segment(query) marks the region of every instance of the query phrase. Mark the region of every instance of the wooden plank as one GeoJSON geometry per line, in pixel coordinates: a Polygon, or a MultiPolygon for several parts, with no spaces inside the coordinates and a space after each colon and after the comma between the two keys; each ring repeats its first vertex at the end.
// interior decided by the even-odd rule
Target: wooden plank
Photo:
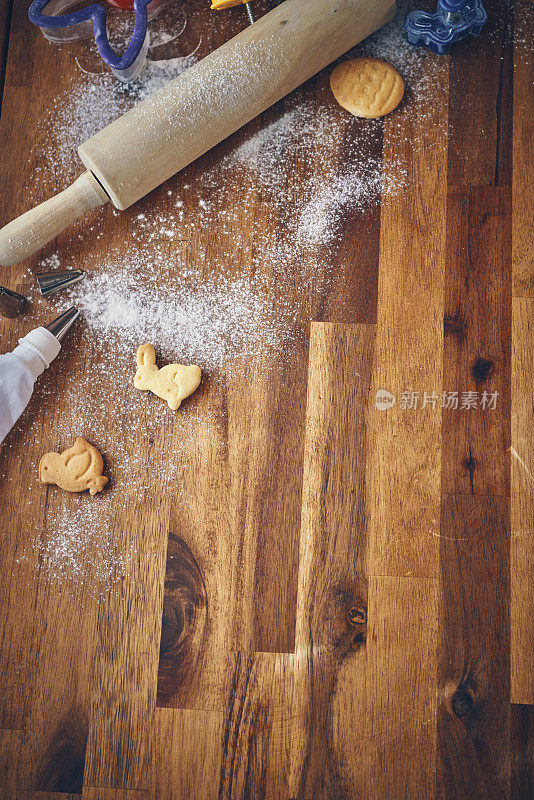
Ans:
{"type": "Polygon", "coordinates": [[[16,800],[80,800],[81,795],[77,793],[54,792],[35,790],[17,789],[16,800]]]}
{"type": "Polygon", "coordinates": [[[512,320],[512,424],[511,465],[511,524],[512,530],[511,551],[511,702],[534,704],[534,467],[534,399],[534,300],[525,298],[514,298],[512,320]]]}
{"type": "Polygon", "coordinates": [[[366,494],[367,422],[375,326],[313,323],[311,330],[303,488],[303,504],[297,618],[296,651],[301,662],[296,718],[300,721],[295,733],[299,762],[292,764],[294,786],[292,795],[305,798],[341,796],[343,781],[334,745],[336,729],[352,728],[336,692],[339,672],[344,668],[357,673],[365,659],[365,639],[367,615],[367,556],[368,510],[366,494]],[[339,720],[332,717],[336,702],[341,710],[339,720]]]}
{"type": "MultiPolygon", "coordinates": [[[[268,364],[262,357],[231,365],[232,378],[218,374],[207,378],[210,392],[198,398],[199,414],[214,421],[210,435],[200,435],[193,445],[171,515],[171,534],[181,539],[196,563],[206,592],[206,602],[211,610],[202,649],[190,655],[198,669],[185,683],[181,669],[176,669],[172,618],[179,618],[177,576],[169,561],[166,585],[166,603],[162,629],[164,641],[158,686],[158,705],[165,707],[222,709],[233,651],[290,651],[294,648],[298,547],[307,363],[308,295],[298,283],[288,287],[285,276],[269,275],[274,286],[281,282],[297,312],[285,343],[274,352],[268,364]],[[164,681],[166,673],[173,675],[174,687],[164,681]]],[[[240,219],[230,219],[216,241],[217,249],[235,251],[235,240],[243,240],[242,230],[269,224],[281,214],[274,201],[264,202],[259,194],[251,200],[240,219]]],[[[255,282],[251,243],[235,252],[231,273],[255,282]]],[[[241,187],[231,182],[227,187],[229,207],[239,207],[241,187]]],[[[214,246],[208,230],[204,230],[195,250],[214,246]]],[[[280,230],[275,234],[282,240],[286,233],[287,220],[280,219],[280,230]]],[[[199,192],[202,197],[202,174],[198,174],[199,192]]],[[[296,163],[297,172],[304,167],[296,163]]],[[[280,114],[280,107],[271,113],[280,114]]]]}
{"type": "Polygon", "coordinates": [[[92,653],[96,615],[96,601],[88,601],[82,594],[74,597],[42,587],[38,595],[35,615],[37,620],[54,620],[54,626],[35,626],[34,639],[35,656],[30,663],[31,685],[29,701],[29,712],[24,736],[18,782],[18,788],[81,794],[87,741],[92,653]]]}
{"type": "Polygon", "coordinates": [[[153,794],[148,791],[141,791],[120,789],[106,788],[84,787],[82,796],[84,800],[152,800],[153,794]]]}
{"type": "Polygon", "coordinates": [[[366,593],[367,551],[366,529],[368,517],[365,477],[367,450],[367,417],[369,410],[370,378],[374,352],[375,326],[326,323],[313,323],[311,328],[304,475],[302,530],[299,577],[299,622],[298,629],[300,646],[309,640],[307,630],[311,627],[314,644],[328,646],[336,636],[334,632],[339,627],[346,632],[347,619],[343,602],[344,593],[350,609],[357,598],[364,606],[366,593]],[[338,618],[333,618],[330,603],[337,597],[341,610],[338,618]],[[326,625],[328,617],[335,630],[330,632],[326,625]]]}
{"type": "MultiPolygon", "coordinates": [[[[232,585],[232,571],[236,569],[236,560],[233,555],[240,542],[231,540],[236,527],[232,521],[225,422],[221,432],[200,431],[186,459],[181,491],[173,505],[169,527],[157,686],[157,706],[222,710],[230,666],[230,654],[235,641],[239,642],[240,630],[235,631],[233,621],[237,599],[236,592],[229,589],[232,585]]],[[[216,419],[221,419],[226,407],[226,388],[215,387],[210,388],[210,410],[216,419]]],[[[201,414],[206,414],[206,396],[198,399],[201,414]]]]}
{"type": "Polygon", "coordinates": [[[194,709],[183,710],[157,709],[154,718],[155,739],[154,752],[154,796],[163,800],[194,796],[232,800],[253,800],[266,797],[288,798],[293,795],[290,788],[292,751],[295,715],[294,706],[294,655],[259,653],[254,655],[236,655],[230,676],[230,686],[224,713],[194,709]]]}
{"type": "MultiPolygon", "coordinates": [[[[438,91],[424,118],[420,119],[409,106],[396,117],[387,117],[384,122],[384,171],[394,173],[399,163],[406,167],[408,180],[395,196],[382,199],[376,359],[373,380],[373,391],[386,390],[397,398],[392,409],[373,409],[372,519],[370,575],[437,576],[440,490],[440,459],[441,415],[438,402],[435,409],[430,403],[423,409],[424,392],[442,394],[443,281],[445,248],[446,142],[447,97],[438,91]],[[410,410],[403,407],[403,392],[419,394],[419,408],[410,410]]],[[[447,61],[435,61],[435,84],[447,90],[447,61]]]]}
{"type": "Polygon", "coordinates": [[[84,786],[91,787],[145,790],[151,786],[151,759],[150,738],[155,697],[164,570],[169,508],[155,486],[146,489],[142,500],[123,498],[117,502],[113,533],[125,539],[124,547],[133,546],[137,556],[124,568],[124,578],[120,587],[99,609],[91,697],[90,718],[84,786]]]}
{"type": "Polygon", "coordinates": [[[436,683],[438,583],[436,579],[386,577],[369,577],[366,622],[353,626],[353,645],[343,660],[340,650],[329,657],[323,657],[320,646],[297,651],[295,668],[290,796],[311,800],[322,798],[373,800],[377,798],[415,798],[429,800],[434,798],[436,752],[436,683]]]}
{"type": "Polygon", "coordinates": [[[281,353],[267,369],[258,365],[238,384],[228,388],[229,418],[229,464],[233,477],[242,472],[237,480],[232,479],[231,488],[236,514],[233,521],[243,533],[244,555],[252,545],[250,568],[243,573],[245,595],[243,612],[250,617],[250,631],[247,635],[250,650],[268,652],[291,652],[294,646],[298,564],[298,539],[300,524],[302,464],[306,386],[306,364],[307,346],[301,332],[306,323],[298,321],[300,344],[294,347],[291,361],[281,353]],[[247,594],[252,615],[247,608],[247,594]]]}
{"type": "Polygon", "coordinates": [[[222,800],[258,800],[269,797],[289,798],[296,795],[291,788],[291,760],[295,715],[292,703],[294,696],[294,654],[259,653],[252,656],[236,656],[232,677],[230,695],[223,719],[221,749],[221,766],[219,779],[218,796],[222,800]]]}
{"type": "Polygon", "coordinates": [[[509,578],[510,517],[508,499],[456,495],[443,497],[440,549],[441,561],[441,592],[438,691],[439,704],[438,731],[440,766],[440,797],[449,800],[480,798],[503,800],[510,797],[510,760],[509,756],[510,716],[509,649],[510,645],[509,578]]]}
{"type": "Polygon", "coordinates": [[[35,599],[33,565],[24,558],[28,539],[39,536],[41,503],[35,493],[30,493],[26,504],[23,508],[19,502],[17,486],[27,484],[27,469],[21,459],[17,459],[17,449],[13,452],[8,441],[0,450],[0,474],[6,476],[8,459],[11,466],[9,474],[13,481],[1,480],[1,489],[3,504],[3,526],[2,557],[0,564],[0,684],[4,688],[0,694],[0,724],[3,728],[22,730],[27,714],[27,696],[30,677],[29,649],[33,620],[35,599]]]}
{"type": "Polygon", "coordinates": [[[490,0],[484,4],[489,16],[480,36],[458,43],[450,60],[449,99],[449,135],[448,186],[510,186],[512,178],[511,147],[512,133],[513,32],[513,4],[504,4],[499,0],[490,0]]]}
{"type": "Polygon", "coordinates": [[[201,797],[206,800],[216,800],[219,796],[222,742],[222,713],[212,711],[157,709],[154,718],[154,792],[158,800],[174,800],[178,798],[201,797]]]}
{"type": "Polygon", "coordinates": [[[534,706],[528,705],[518,705],[512,704],[511,709],[511,769],[512,779],[510,796],[515,800],[530,800],[534,794],[534,706]]]}
{"type": "Polygon", "coordinates": [[[8,48],[12,9],[13,0],[5,0],[0,9],[0,111],[1,113],[3,91],[4,85],[8,48]]]}
{"type": "Polygon", "coordinates": [[[16,800],[80,800],[81,795],[76,793],[72,794],[70,793],[41,791],[37,790],[17,789],[16,800]]]}
{"type": "MultiPolygon", "coordinates": [[[[334,230],[319,242],[315,255],[317,282],[322,281],[326,287],[312,302],[310,319],[321,322],[376,323],[377,315],[378,272],[380,233],[380,204],[378,199],[371,198],[369,203],[356,208],[347,208],[332,225],[334,230]]],[[[324,143],[319,143],[322,151],[316,154],[314,182],[318,185],[327,184],[326,170],[331,175],[332,164],[339,164],[339,173],[352,169],[355,156],[352,152],[356,141],[364,141],[368,164],[381,164],[383,129],[381,121],[375,120],[372,130],[368,121],[351,117],[342,109],[338,107],[335,128],[340,130],[329,144],[329,156],[325,160],[324,143]]],[[[332,105],[328,71],[315,78],[318,85],[317,99],[323,108],[332,105]]],[[[335,193],[331,203],[331,208],[337,216],[335,193]]],[[[333,115],[337,112],[331,108],[329,113],[333,115]]]]}
{"type": "MultiPolygon", "coordinates": [[[[43,609],[46,605],[46,588],[38,601],[40,567],[37,543],[41,537],[46,545],[46,495],[36,485],[36,462],[45,450],[55,448],[57,443],[51,429],[58,426],[58,418],[43,399],[54,386],[65,384],[63,369],[78,333],[73,329],[61,355],[41,379],[18,430],[11,433],[2,446],[0,456],[4,526],[3,553],[0,582],[2,597],[0,603],[0,681],[5,689],[0,699],[0,725],[22,729],[28,712],[28,690],[35,677],[30,674],[36,663],[33,652],[47,621],[36,617],[36,608],[43,609]]],[[[35,186],[30,176],[38,158],[39,145],[36,131],[47,93],[57,83],[58,75],[69,73],[66,61],[54,61],[61,48],[51,48],[37,28],[28,23],[26,3],[13,3],[8,62],[6,68],[0,134],[0,152],[10,155],[2,161],[2,192],[0,198],[0,217],[3,223],[23,210],[35,186]],[[36,151],[31,151],[37,138],[36,151]]],[[[13,321],[2,319],[0,326],[4,350],[12,349],[20,336],[44,321],[43,310],[32,305],[24,318],[13,321]]],[[[31,280],[18,268],[10,270],[1,281],[10,287],[27,293],[31,280]]],[[[43,181],[43,199],[51,185],[43,181]]],[[[50,659],[50,671],[41,677],[53,674],[53,658],[50,659]]],[[[49,631],[49,644],[53,647],[53,632],[49,631]]],[[[7,12],[9,4],[3,4],[2,10],[7,12]]],[[[34,764],[27,767],[31,772],[36,768],[34,764]]],[[[83,372],[83,358],[79,364],[83,372]]],[[[58,600],[57,595],[50,607],[58,600]]]]}
{"type": "MultiPolygon", "coordinates": [[[[36,454],[49,431],[50,421],[44,422],[45,411],[36,392],[27,413],[35,417],[32,431],[24,422],[20,442],[11,433],[0,448],[0,475],[3,517],[3,557],[0,561],[0,683],[4,690],[0,695],[0,727],[22,730],[28,711],[28,692],[31,681],[31,649],[34,630],[38,566],[32,553],[27,557],[31,542],[39,539],[43,528],[44,505],[42,497],[34,489],[36,454]]],[[[37,76],[37,69],[48,75],[51,83],[57,79],[51,48],[47,48],[41,33],[28,23],[26,3],[8,1],[0,4],[0,93],[1,99],[0,152],[8,157],[2,158],[2,191],[0,195],[0,220],[2,225],[23,210],[24,194],[32,184],[30,176],[34,164],[28,155],[42,105],[43,83],[37,76]]],[[[32,325],[27,317],[14,322],[0,317],[0,332],[4,352],[14,348],[19,337],[31,329],[32,325]]],[[[2,276],[2,283],[26,294],[30,284],[20,269],[11,269],[2,276]]],[[[49,380],[52,387],[58,380],[59,363],[53,363],[41,385],[49,380]]]]}
{"type": "Polygon", "coordinates": [[[13,800],[16,796],[16,782],[19,759],[21,739],[21,732],[4,729],[0,729],[0,800],[13,800]]]}
{"type": "Polygon", "coordinates": [[[510,487],[510,338],[511,316],[510,225],[511,221],[509,189],[481,188],[450,189],[447,210],[447,260],[445,310],[445,332],[443,386],[449,403],[450,393],[458,392],[458,408],[443,408],[443,429],[442,487],[445,493],[509,496],[510,487]],[[472,399],[475,407],[468,408],[472,399]]]}
{"type": "Polygon", "coordinates": [[[369,626],[367,651],[366,712],[363,719],[366,726],[364,754],[365,791],[362,796],[367,800],[374,800],[378,797],[432,799],[434,795],[436,752],[436,692],[438,582],[434,579],[379,577],[369,579],[369,626]]]}
{"type": "Polygon", "coordinates": [[[534,297],[534,244],[532,234],[532,220],[534,216],[534,120],[532,112],[534,105],[534,62],[531,51],[531,37],[534,24],[534,8],[532,4],[516,2],[514,7],[515,29],[513,97],[513,169],[512,194],[513,213],[512,222],[512,258],[513,290],[514,296],[525,296],[534,297]]]}

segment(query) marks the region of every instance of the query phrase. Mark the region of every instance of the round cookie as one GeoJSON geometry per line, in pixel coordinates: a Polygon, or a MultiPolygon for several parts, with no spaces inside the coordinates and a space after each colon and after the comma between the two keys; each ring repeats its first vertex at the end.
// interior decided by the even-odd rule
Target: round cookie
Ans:
{"type": "Polygon", "coordinates": [[[333,71],[330,78],[330,86],[335,98],[340,105],[355,116],[366,118],[378,118],[390,113],[399,105],[404,93],[404,84],[400,75],[392,66],[385,62],[374,58],[357,58],[342,62],[333,71]]]}

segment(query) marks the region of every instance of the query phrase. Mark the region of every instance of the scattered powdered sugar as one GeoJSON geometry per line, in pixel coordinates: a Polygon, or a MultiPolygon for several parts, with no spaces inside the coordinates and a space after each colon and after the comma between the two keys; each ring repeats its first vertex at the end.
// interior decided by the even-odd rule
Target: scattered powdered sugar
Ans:
{"type": "Polygon", "coordinates": [[[298,217],[297,238],[302,244],[313,244],[320,241],[324,244],[332,241],[338,232],[344,215],[359,208],[364,208],[371,204],[378,195],[387,196],[396,192],[396,185],[394,181],[385,182],[378,162],[374,170],[369,164],[376,159],[367,159],[365,163],[359,162],[343,173],[321,182],[320,188],[305,206],[298,217]]]}
{"type": "Polygon", "coordinates": [[[278,349],[287,311],[283,306],[275,309],[275,298],[269,288],[245,276],[230,277],[220,273],[204,278],[199,285],[187,270],[177,270],[162,283],[159,275],[136,274],[137,262],[124,265],[108,265],[105,272],[88,275],[82,283],[76,285],[65,302],[75,304],[82,312],[88,326],[100,337],[116,336],[122,347],[132,352],[143,342],[155,342],[163,356],[170,358],[179,358],[185,363],[194,362],[210,373],[222,369],[231,370],[231,360],[239,356],[249,358],[260,351],[271,352],[278,349]]]}
{"type": "Polygon", "coordinates": [[[40,263],[40,271],[52,271],[60,267],[60,261],[59,257],[57,253],[54,253],[49,256],[43,259],[40,263]]]}
{"type": "MultiPolygon", "coordinates": [[[[509,5],[509,12],[506,16],[506,23],[509,27],[513,24],[514,41],[516,61],[518,56],[526,68],[530,65],[534,49],[534,5],[531,3],[516,4],[512,2],[509,5]]],[[[517,66],[516,62],[513,66],[517,66]]]]}
{"type": "Polygon", "coordinates": [[[138,82],[130,86],[122,84],[107,72],[101,74],[79,73],[74,86],[55,98],[40,125],[45,141],[43,154],[51,170],[57,177],[59,188],[68,185],[79,172],[78,146],[135,105],[148,97],[190,67],[196,60],[194,53],[190,55],[163,60],[148,60],[147,66],[138,82]]]}
{"type": "Polygon", "coordinates": [[[87,497],[70,495],[67,499],[59,494],[60,507],[45,517],[45,532],[25,546],[15,563],[37,564],[40,574],[52,583],[59,584],[63,593],[74,595],[79,591],[80,584],[84,586],[86,596],[99,600],[107,597],[114,586],[124,580],[129,564],[137,554],[135,544],[127,542],[127,533],[113,522],[113,511],[116,498],[109,495],[100,497],[97,502],[87,502],[87,497]]]}
{"type": "MultiPolygon", "coordinates": [[[[68,448],[76,435],[84,435],[102,451],[111,483],[99,498],[58,495],[45,531],[28,544],[23,558],[37,563],[41,574],[51,581],[84,586],[86,592],[102,597],[121,581],[131,560],[139,556],[112,513],[127,498],[140,502],[145,493],[177,492],[186,504],[182,478],[196,457],[199,440],[224,449],[225,409],[217,407],[215,383],[231,381],[237,371],[258,368],[263,375],[287,362],[295,368],[311,305],[329,289],[331,256],[346,215],[357,215],[389,193],[401,192],[408,178],[401,162],[384,178],[380,154],[382,121],[352,119],[333,102],[329,92],[307,103],[298,91],[273,120],[238,138],[239,144],[211,161],[190,187],[187,183],[177,192],[170,184],[157,205],[147,202],[132,215],[127,239],[118,250],[106,249],[103,261],[88,254],[80,265],[88,272],[82,282],[53,300],[57,312],[74,303],[81,309],[83,321],[72,334],[83,358],[67,370],[59,358],[54,367],[62,393],[62,415],[53,421],[55,436],[68,448]],[[175,414],[146,394],[132,390],[136,348],[145,341],[155,344],[159,362],[199,363],[204,379],[194,397],[175,414]],[[218,246],[211,254],[193,248],[182,258],[176,242],[195,242],[199,224],[217,232],[218,246]],[[242,224],[258,193],[277,209],[274,215],[242,224]],[[329,156],[336,141],[343,142],[343,163],[329,156]],[[297,169],[299,181],[287,179],[297,169]]],[[[58,189],[66,187],[79,172],[76,150],[79,144],[193,64],[196,54],[149,62],[139,82],[127,88],[108,74],[78,71],[70,88],[52,101],[43,120],[40,141],[48,175],[52,174],[58,189]]],[[[432,84],[433,58],[406,46],[397,20],[356,51],[384,57],[399,69],[409,86],[412,114],[425,107],[432,84]]],[[[35,402],[39,406],[54,399],[56,383],[39,382],[35,402]]],[[[79,239],[99,241],[103,231],[98,216],[90,229],[80,228],[79,239]]],[[[55,254],[43,260],[38,269],[67,268],[71,265],[55,254]]],[[[36,436],[36,422],[27,414],[18,424],[19,434],[36,436]]],[[[39,310],[44,302],[37,296],[33,305],[39,310]]],[[[166,42],[164,32],[155,42],[166,42]]]]}
{"type": "MultiPolygon", "coordinates": [[[[59,358],[54,366],[63,397],[61,418],[54,420],[54,431],[67,448],[77,434],[85,436],[102,450],[112,485],[92,503],[85,496],[64,498],[46,525],[46,531],[29,543],[23,559],[36,560],[42,574],[53,580],[87,585],[98,596],[114,587],[138,555],[112,514],[125,498],[140,500],[145,492],[178,492],[187,503],[182,481],[201,441],[225,448],[226,409],[218,407],[213,385],[231,382],[236,372],[257,365],[262,373],[290,364],[294,369],[312,305],[329,291],[338,238],[347,220],[357,219],[382,199],[402,194],[411,181],[401,154],[384,175],[381,154],[384,121],[355,119],[338,107],[326,86],[314,93],[297,92],[269,115],[270,121],[238,134],[232,150],[226,145],[193,171],[194,184],[169,181],[155,203],[149,198],[122,216],[128,231],[120,245],[84,253],[85,280],[53,300],[57,312],[75,302],[84,318],[73,333],[81,361],[65,370],[59,358]],[[199,363],[204,379],[195,395],[176,414],[146,393],[132,390],[136,348],[147,341],[155,345],[159,362],[199,363]],[[218,246],[211,248],[205,238],[199,248],[198,228],[210,230],[218,246]],[[258,196],[270,212],[251,220],[248,210],[258,208],[258,196]],[[343,159],[336,158],[336,147],[342,148],[343,159]]],[[[45,161],[37,169],[53,175],[57,190],[66,187],[80,172],[76,151],[79,144],[192,65],[197,55],[192,54],[151,62],[135,86],[125,87],[107,73],[76,72],[71,87],[52,100],[42,123],[39,147],[45,161]]],[[[410,132],[411,148],[427,147],[416,125],[429,116],[440,94],[439,73],[443,62],[424,48],[413,48],[406,43],[402,26],[407,4],[400,3],[397,18],[348,54],[381,57],[399,70],[407,86],[403,105],[387,120],[391,135],[405,136],[406,116],[415,123],[410,132]]],[[[103,215],[77,233],[80,240],[99,242],[103,231],[103,215]]],[[[38,383],[35,404],[52,403],[57,385],[38,383]]],[[[13,436],[36,436],[37,423],[25,414],[13,436]]],[[[55,254],[41,261],[40,271],[73,266],[55,254]]],[[[170,41],[162,28],[152,41],[159,46],[170,41]]],[[[43,313],[43,301],[36,296],[34,307],[43,313]]]]}

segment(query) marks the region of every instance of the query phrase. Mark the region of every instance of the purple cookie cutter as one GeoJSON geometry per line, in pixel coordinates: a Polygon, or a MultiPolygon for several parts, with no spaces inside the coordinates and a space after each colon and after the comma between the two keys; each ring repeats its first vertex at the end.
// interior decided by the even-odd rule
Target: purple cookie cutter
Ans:
{"type": "Polygon", "coordinates": [[[60,13],[77,4],[80,0],[34,0],[29,9],[29,17],[32,23],[40,27],[47,38],[53,41],[60,42],[70,41],[88,36],[94,31],[94,38],[99,54],[118,78],[126,82],[136,79],[144,68],[148,49],[147,8],[152,2],[156,7],[161,4],[156,0],[134,0],[134,30],[130,43],[122,56],[117,55],[109,44],[107,29],[107,11],[103,6],[94,4],[70,13],[60,13]],[[48,13],[44,14],[45,7],[48,13]]]}

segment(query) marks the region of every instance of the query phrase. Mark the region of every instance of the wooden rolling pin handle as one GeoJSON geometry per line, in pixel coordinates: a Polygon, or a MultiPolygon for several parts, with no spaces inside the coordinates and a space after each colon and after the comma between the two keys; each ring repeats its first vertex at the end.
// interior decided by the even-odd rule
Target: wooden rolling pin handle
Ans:
{"type": "Polygon", "coordinates": [[[70,186],[62,192],[23,214],[0,230],[0,265],[11,266],[29,257],[49,242],[86,212],[106,203],[110,199],[90,171],[86,171],[70,186]]]}

